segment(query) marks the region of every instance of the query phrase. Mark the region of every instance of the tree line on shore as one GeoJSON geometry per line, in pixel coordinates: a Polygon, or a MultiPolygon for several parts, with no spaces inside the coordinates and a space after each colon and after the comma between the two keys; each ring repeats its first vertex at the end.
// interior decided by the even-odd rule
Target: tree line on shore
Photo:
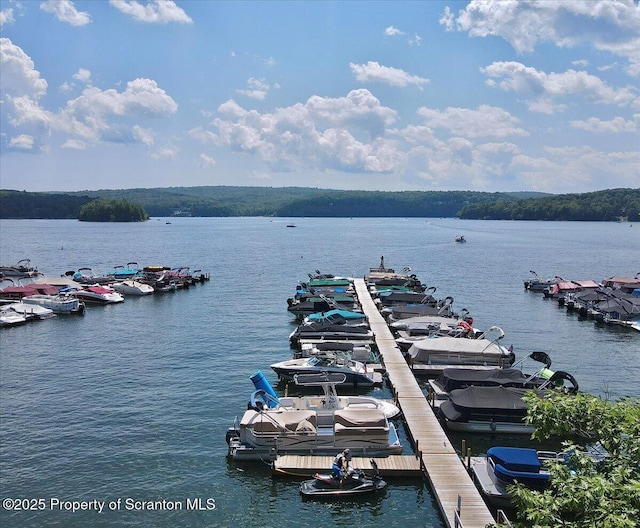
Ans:
{"type": "Polygon", "coordinates": [[[369,191],[347,191],[293,187],[276,188],[260,187],[211,186],[207,187],[192,187],[87,191],[70,193],[0,190],[0,218],[28,218],[77,219],[89,221],[141,221],[151,216],[158,217],[181,216],[211,217],[252,216],[296,217],[455,217],[469,219],[602,221],[640,221],[640,189],[611,189],[589,193],[556,195],[537,193],[493,193],[469,191],[415,191],[393,192],[369,191]]]}

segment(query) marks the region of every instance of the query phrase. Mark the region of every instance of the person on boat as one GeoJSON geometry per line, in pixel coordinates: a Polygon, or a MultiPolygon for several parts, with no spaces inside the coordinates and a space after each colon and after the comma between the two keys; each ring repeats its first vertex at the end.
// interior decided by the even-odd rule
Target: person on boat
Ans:
{"type": "Polygon", "coordinates": [[[349,475],[353,472],[353,468],[350,465],[351,458],[351,454],[349,448],[347,448],[337,455],[334,460],[332,466],[332,473],[335,478],[342,480],[345,476],[349,475]]]}

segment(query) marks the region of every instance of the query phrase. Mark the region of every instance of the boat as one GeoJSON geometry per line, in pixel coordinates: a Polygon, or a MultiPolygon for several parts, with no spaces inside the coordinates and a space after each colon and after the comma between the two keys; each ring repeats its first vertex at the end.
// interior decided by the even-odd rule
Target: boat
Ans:
{"type": "Polygon", "coordinates": [[[36,267],[32,267],[30,264],[30,259],[22,259],[14,265],[4,266],[0,266],[0,277],[25,278],[32,278],[41,274],[36,267]]]}
{"type": "Polygon", "coordinates": [[[4,303],[18,301],[22,300],[26,296],[41,294],[50,295],[58,295],[58,288],[48,284],[39,284],[34,282],[30,282],[26,284],[22,284],[21,282],[16,283],[12,278],[6,278],[2,281],[10,283],[0,290],[0,303],[4,303]]]}
{"type": "Polygon", "coordinates": [[[257,410],[261,410],[268,407],[276,409],[293,410],[302,410],[309,409],[326,411],[346,409],[351,410],[364,410],[377,409],[382,411],[388,419],[394,418],[400,414],[400,409],[391,402],[368,396],[349,395],[337,396],[336,385],[343,385],[345,381],[345,374],[329,373],[297,374],[294,378],[296,386],[305,388],[322,389],[322,394],[298,396],[277,396],[260,371],[251,377],[256,389],[250,397],[248,407],[257,410]]]}
{"type": "Polygon", "coordinates": [[[364,313],[346,310],[335,309],[324,312],[320,312],[311,314],[303,319],[303,323],[319,321],[325,320],[330,317],[335,316],[340,316],[342,319],[350,321],[358,321],[362,322],[367,320],[367,317],[364,313]]]}
{"type": "MultiPolygon", "coordinates": [[[[463,389],[456,389],[450,392],[449,399],[441,403],[438,413],[448,429],[454,431],[495,434],[532,434],[535,426],[525,423],[525,419],[529,406],[523,398],[529,389],[499,386],[470,386],[463,389]]],[[[552,392],[556,383],[562,380],[566,380],[570,383],[570,387],[562,390],[571,393],[578,391],[578,385],[573,376],[565,372],[558,371],[544,384],[535,391],[542,397],[552,392]]]]}
{"type": "Polygon", "coordinates": [[[443,299],[437,300],[433,303],[430,299],[428,302],[413,304],[415,303],[394,305],[385,307],[381,310],[382,314],[392,321],[414,317],[431,315],[445,317],[458,317],[458,314],[454,313],[452,306],[454,301],[453,297],[448,296],[443,299]]]}
{"type": "Polygon", "coordinates": [[[458,319],[450,317],[432,316],[418,316],[391,322],[389,326],[396,337],[396,343],[403,352],[407,352],[413,343],[429,337],[437,337],[446,336],[460,338],[476,338],[483,333],[472,327],[473,318],[458,319]]]}
{"type": "Polygon", "coordinates": [[[512,366],[516,358],[512,347],[506,348],[498,342],[505,336],[503,330],[496,326],[492,326],[477,338],[463,338],[444,336],[430,337],[414,342],[408,350],[407,355],[410,362],[434,365],[446,365],[465,366],[473,365],[506,367],[512,366]],[[496,337],[489,339],[489,337],[495,333],[496,337]]]}
{"type": "Polygon", "coordinates": [[[124,301],[124,297],[113,289],[103,285],[93,285],[82,288],[64,289],[61,291],[83,301],[88,304],[110,304],[119,303],[124,301]]]}
{"type": "Polygon", "coordinates": [[[354,296],[344,293],[337,293],[330,296],[323,294],[307,294],[297,298],[291,298],[287,299],[288,306],[286,310],[295,315],[296,319],[301,320],[312,314],[337,309],[351,311],[359,311],[360,307],[354,296]]]}
{"type": "Polygon", "coordinates": [[[110,286],[117,292],[124,295],[140,296],[144,295],[148,295],[154,293],[154,288],[147,284],[134,280],[123,280],[125,281],[115,282],[110,286]]]}
{"type": "Polygon", "coordinates": [[[345,498],[382,491],[386,488],[386,482],[380,478],[377,463],[371,458],[370,463],[373,469],[373,473],[372,477],[368,477],[362,469],[354,469],[342,479],[331,474],[314,474],[314,479],[303,481],[300,486],[300,492],[305,498],[326,499],[334,499],[345,498]]]}
{"type": "Polygon", "coordinates": [[[548,487],[551,477],[547,466],[551,462],[557,462],[566,463],[566,454],[549,451],[540,451],[530,448],[504,447],[491,447],[483,457],[470,457],[470,468],[476,484],[486,499],[494,506],[500,508],[510,508],[512,494],[508,491],[507,487],[517,482],[532,490],[543,490],[548,487]]]}
{"type": "Polygon", "coordinates": [[[486,369],[448,368],[444,369],[438,378],[429,380],[430,390],[435,403],[448,399],[450,392],[457,389],[462,389],[472,386],[498,386],[528,389],[537,389],[548,381],[554,373],[550,368],[552,363],[549,355],[541,351],[535,351],[516,363],[510,368],[501,368],[497,367],[486,369]],[[541,367],[531,374],[524,374],[520,367],[528,359],[541,363],[541,367]]]}
{"type": "Polygon", "coordinates": [[[535,292],[541,292],[555,284],[557,280],[556,278],[548,279],[541,279],[534,270],[530,270],[530,273],[534,276],[524,281],[524,289],[535,292]]]}
{"type": "Polygon", "coordinates": [[[115,266],[112,270],[108,272],[108,275],[112,277],[112,280],[119,281],[128,279],[132,278],[137,275],[141,272],[137,262],[130,262],[125,266],[119,265],[115,266]]]}
{"type": "Polygon", "coordinates": [[[24,316],[27,321],[36,320],[43,320],[55,317],[55,313],[51,309],[35,304],[31,304],[24,302],[16,302],[4,306],[4,308],[12,310],[24,316]]]}
{"type": "Polygon", "coordinates": [[[297,345],[302,341],[319,340],[340,341],[338,340],[357,341],[361,340],[368,341],[373,340],[374,334],[367,322],[357,323],[350,323],[339,315],[335,314],[320,320],[301,324],[290,334],[289,338],[292,345],[297,345]]]}
{"type": "Polygon", "coordinates": [[[384,457],[401,453],[403,448],[394,425],[389,421],[380,409],[351,409],[323,410],[319,409],[289,410],[268,408],[263,410],[247,409],[240,419],[236,418],[234,426],[226,431],[226,439],[228,446],[228,456],[236,462],[249,461],[273,461],[280,455],[286,454],[309,455],[331,455],[348,447],[354,455],[384,457]]]}
{"type": "Polygon", "coordinates": [[[466,243],[467,241],[463,234],[459,236],[455,238],[455,242],[460,243],[466,243]]]}
{"type": "Polygon", "coordinates": [[[365,363],[380,363],[380,358],[374,353],[370,344],[366,342],[352,342],[344,340],[343,341],[301,342],[299,349],[294,352],[293,359],[306,358],[326,353],[343,354],[355,360],[365,363]]]}
{"type": "Polygon", "coordinates": [[[2,306],[0,310],[0,327],[11,327],[23,324],[27,322],[27,317],[23,314],[17,312],[13,310],[6,308],[6,306],[2,306]]]}
{"type": "Polygon", "coordinates": [[[22,302],[33,305],[38,305],[51,310],[57,314],[83,314],[85,306],[79,299],[67,294],[61,294],[59,293],[54,295],[36,294],[23,297],[22,302]]]}
{"type": "Polygon", "coordinates": [[[75,271],[68,271],[64,274],[66,277],[70,277],[76,282],[82,284],[108,284],[114,280],[114,276],[98,275],[89,267],[83,267],[75,271]]]}
{"type": "Polygon", "coordinates": [[[366,364],[352,359],[348,355],[326,351],[308,358],[291,359],[272,364],[271,367],[282,380],[293,381],[295,374],[318,373],[322,372],[345,374],[345,381],[339,386],[350,386],[354,388],[371,386],[382,383],[382,375],[378,372],[367,369],[366,364]]]}

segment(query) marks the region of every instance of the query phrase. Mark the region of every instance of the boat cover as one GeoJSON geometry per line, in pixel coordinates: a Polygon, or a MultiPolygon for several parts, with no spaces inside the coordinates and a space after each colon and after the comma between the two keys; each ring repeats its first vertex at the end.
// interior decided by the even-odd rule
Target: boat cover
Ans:
{"type": "Polygon", "coordinates": [[[474,409],[518,410],[526,411],[528,404],[521,398],[527,391],[523,389],[519,389],[502,387],[482,387],[472,386],[464,389],[458,389],[451,392],[449,400],[458,411],[470,411],[474,409]]]}
{"type": "Polygon", "coordinates": [[[502,447],[492,447],[487,452],[487,456],[491,458],[496,463],[512,471],[527,472],[539,472],[542,466],[537,453],[536,449],[524,448],[502,447]]]}
{"type": "Polygon", "coordinates": [[[462,364],[466,363],[473,364],[503,365],[508,366],[512,365],[515,359],[514,354],[494,341],[486,339],[479,339],[457,338],[445,336],[439,336],[416,341],[410,348],[408,354],[414,361],[431,364],[445,364],[449,363],[462,364]]]}
{"type": "Polygon", "coordinates": [[[524,384],[528,378],[519,369],[509,368],[504,369],[500,368],[485,370],[446,368],[438,378],[437,382],[445,392],[451,392],[452,390],[465,388],[472,385],[479,386],[520,386],[524,384]]]}

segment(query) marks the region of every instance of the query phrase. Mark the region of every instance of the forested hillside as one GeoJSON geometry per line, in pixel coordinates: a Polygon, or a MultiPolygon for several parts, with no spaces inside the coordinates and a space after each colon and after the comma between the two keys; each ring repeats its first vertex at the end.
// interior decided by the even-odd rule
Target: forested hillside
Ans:
{"type": "Polygon", "coordinates": [[[538,193],[491,193],[467,191],[407,191],[403,192],[349,191],[294,187],[279,188],[256,187],[207,186],[198,187],[85,191],[74,193],[34,193],[6,190],[0,190],[0,218],[78,218],[81,206],[96,199],[125,200],[142,208],[152,217],[182,216],[213,217],[242,216],[306,217],[454,217],[478,219],[613,221],[621,218],[630,221],[640,221],[640,189],[614,189],[583,194],[549,195],[538,193]]]}

